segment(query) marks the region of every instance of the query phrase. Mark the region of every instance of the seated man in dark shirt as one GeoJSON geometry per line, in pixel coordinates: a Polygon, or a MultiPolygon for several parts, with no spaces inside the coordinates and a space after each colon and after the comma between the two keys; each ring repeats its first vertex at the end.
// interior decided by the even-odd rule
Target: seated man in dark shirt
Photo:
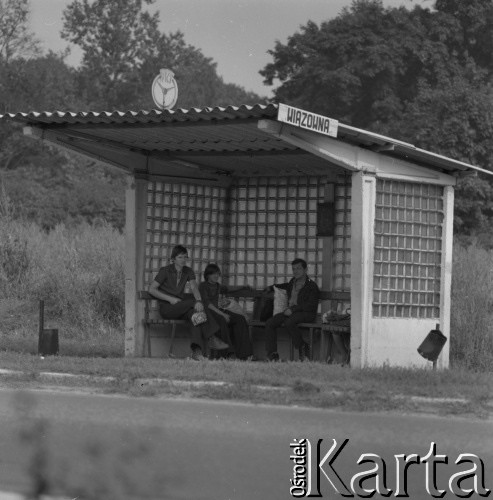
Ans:
{"type": "Polygon", "coordinates": [[[186,319],[190,320],[192,342],[191,340],[192,359],[199,360],[204,358],[201,349],[202,338],[207,339],[210,350],[223,350],[228,348],[228,344],[222,341],[215,335],[219,330],[219,325],[203,306],[194,271],[184,264],[188,256],[187,249],[180,245],[176,245],[172,251],[169,265],[161,268],[154,280],[149,286],[148,290],[150,294],[160,300],[159,308],[161,316],[166,319],[186,319]],[[194,312],[205,312],[207,316],[206,322],[196,326],[191,321],[194,312]],[[190,285],[192,296],[185,295],[184,290],[188,281],[190,285]]]}
{"type": "Polygon", "coordinates": [[[204,281],[200,283],[199,290],[204,301],[204,305],[210,312],[219,325],[221,332],[219,337],[230,345],[230,349],[227,354],[229,358],[235,357],[242,360],[252,359],[253,355],[252,345],[250,339],[248,323],[243,315],[227,310],[222,309],[219,303],[220,296],[237,290],[252,289],[247,286],[242,286],[233,288],[224,286],[219,283],[221,273],[220,268],[215,264],[209,263],[204,271],[204,281]]]}
{"type": "Polygon", "coordinates": [[[307,264],[305,260],[298,258],[292,261],[293,278],[287,283],[272,285],[279,288],[287,290],[288,308],[267,320],[265,328],[267,358],[271,361],[279,361],[279,356],[277,349],[277,328],[282,327],[286,328],[292,339],[293,344],[299,351],[299,358],[303,361],[309,358],[309,345],[302,339],[302,333],[297,325],[304,322],[311,322],[315,320],[317,312],[320,292],[317,284],[307,276],[307,264]]]}

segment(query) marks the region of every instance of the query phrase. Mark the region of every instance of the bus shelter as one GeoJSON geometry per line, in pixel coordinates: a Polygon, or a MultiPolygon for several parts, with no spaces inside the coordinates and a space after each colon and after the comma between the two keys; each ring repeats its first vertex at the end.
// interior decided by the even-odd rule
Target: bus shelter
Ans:
{"type": "MultiPolygon", "coordinates": [[[[249,284],[257,289],[291,278],[291,260],[300,256],[308,262],[310,275],[323,290],[351,292],[351,365],[357,367],[389,365],[423,366],[427,363],[416,351],[426,334],[437,326],[450,339],[450,298],[452,259],[454,187],[458,177],[486,171],[391,138],[348,126],[329,118],[281,104],[196,109],[129,112],[55,112],[6,114],[3,119],[23,122],[25,134],[119,167],[128,174],[126,200],[125,355],[138,357],[144,354],[144,306],[139,296],[166,262],[172,247],[178,243],[188,247],[192,266],[199,276],[209,261],[218,263],[223,271],[223,280],[231,285],[249,284]]],[[[438,367],[448,367],[448,341],[439,359],[438,367]]]]}

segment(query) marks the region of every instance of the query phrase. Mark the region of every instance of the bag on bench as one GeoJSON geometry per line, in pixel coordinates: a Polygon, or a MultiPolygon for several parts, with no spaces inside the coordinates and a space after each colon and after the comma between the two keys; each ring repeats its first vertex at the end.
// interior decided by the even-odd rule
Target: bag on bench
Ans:
{"type": "Polygon", "coordinates": [[[249,319],[248,315],[240,304],[233,298],[225,298],[220,304],[220,308],[225,311],[228,312],[228,311],[244,316],[247,321],[249,319]]]}
{"type": "Polygon", "coordinates": [[[346,326],[350,327],[351,319],[351,314],[347,313],[342,314],[331,311],[322,314],[322,323],[326,324],[330,323],[339,326],[346,326]]]}

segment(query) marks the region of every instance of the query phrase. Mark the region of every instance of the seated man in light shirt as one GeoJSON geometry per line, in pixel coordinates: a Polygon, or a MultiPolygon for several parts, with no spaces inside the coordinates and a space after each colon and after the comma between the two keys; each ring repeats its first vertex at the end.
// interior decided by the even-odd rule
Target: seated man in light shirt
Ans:
{"type": "Polygon", "coordinates": [[[229,346],[216,336],[220,326],[203,306],[194,271],[189,267],[185,265],[188,255],[187,248],[177,244],[172,251],[169,265],[161,268],[154,280],[149,286],[148,290],[150,294],[160,301],[159,310],[162,317],[166,319],[185,319],[190,321],[192,360],[204,360],[201,344],[203,339],[207,340],[209,348],[213,350],[226,350],[229,346]],[[207,321],[197,326],[193,324],[192,319],[193,313],[203,311],[207,316],[207,321]],[[187,282],[189,282],[192,294],[187,296],[184,292],[187,282]]]}

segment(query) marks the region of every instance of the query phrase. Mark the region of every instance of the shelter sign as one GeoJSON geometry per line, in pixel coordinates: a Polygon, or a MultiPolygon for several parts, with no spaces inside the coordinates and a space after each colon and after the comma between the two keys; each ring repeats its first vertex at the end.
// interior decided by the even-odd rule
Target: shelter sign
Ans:
{"type": "Polygon", "coordinates": [[[278,115],[277,120],[282,122],[326,135],[333,137],[337,137],[338,121],[327,117],[289,106],[284,104],[279,104],[278,115]]]}

